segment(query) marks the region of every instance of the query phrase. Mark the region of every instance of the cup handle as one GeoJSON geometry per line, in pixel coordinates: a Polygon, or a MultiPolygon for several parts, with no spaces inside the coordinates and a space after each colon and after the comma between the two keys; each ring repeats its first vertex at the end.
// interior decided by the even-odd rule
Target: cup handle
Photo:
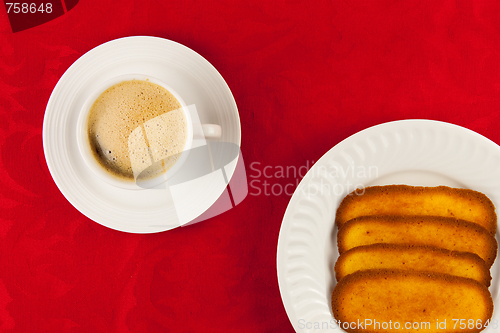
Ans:
{"type": "Polygon", "coordinates": [[[201,125],[203,132],[203,136],[204,134],[205,139],[216,139],[221,137],[221,133],[222,131],[221,126],[214,124],[203,124],[201,125]]]}

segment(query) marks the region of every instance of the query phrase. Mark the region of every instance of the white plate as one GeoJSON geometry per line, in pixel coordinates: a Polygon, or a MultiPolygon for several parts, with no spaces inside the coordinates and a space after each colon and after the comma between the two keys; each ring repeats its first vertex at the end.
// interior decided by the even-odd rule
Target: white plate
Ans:
{"type": "MultiPolygon", "coordinates": [[[[91,50],[78,59],[62,76],[53,91],[46,108],[43,127],[43,141],[44,151],[49,170],[57,186],[70,203],[86,216],[103,225],[118,230],[137,233],[150,233],[168,230],[190,222],[208,209],[225,190],[225,184],[211,177],[200,179],[192,191],[183,189],[177,196],[179,205],[173,206],[170,191],[158,189],[136,191],[122,190],[97,180],[85,166],[77,148],[76,137],[76,124],[79,112],[88,95],[102,83],[115,76],[137,73],[153,76],[165,82],[182,96],[187,105],[195,105],[202,123],[212,123],[221,125],[223,132],[220,142],[232,143],[240,147],[241,133],[240,122],[236,104],[231,92],[223,78],[209,62],[192,50],[178,43],[161,38],[141,36],[113,40],[91,50]]],[[[224,169],[229,180],[233,176],[236,165],[237,158],[224,169]]]]}
{"type": "MultiPolygon", "coordinates": [[[[472,131],[452,124],[427,120],[404,120],[374,126],[353,135],[332,148],[311,168],[297,188],[288,205],[280,231],[277,253],[277,271],[281,296],[288,316],[296,332],[337,332],[341,331],[335,324],[331,310],[330,297],[336,283],[333,268],[338,256],[336,237],[337,229],[334,225],[336,209],[345,195],[354,190],[354,186],[401,184],[429,186],[445,185],[473,189],[484,193],[492,200],[496,207],[500,207],[500,147],[488,139],[472,131]]],[[[495,305],[493,320],[500,319],[499,285],[500,265],[496,263],[491,267],[492,281],[490,289],[495,305]]],[[[482,332],[496,331],[491,326],[482,332]]]]}

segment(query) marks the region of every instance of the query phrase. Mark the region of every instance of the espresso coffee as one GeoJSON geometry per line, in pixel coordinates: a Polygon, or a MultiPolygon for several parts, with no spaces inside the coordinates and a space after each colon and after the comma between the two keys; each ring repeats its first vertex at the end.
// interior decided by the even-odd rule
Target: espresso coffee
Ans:
{"type": "Polygon", "coordinates": [[[177,161],[185,146],[187,139],[187,120],[180,103],[168,90],[147,80],[134,80],[122,82],[112,86],[102,93],[92,105],[87,120],[87,129],[90,146],[94,157],[104,169],[114,176],[124,180],[134,181],[139,177],[146,179],[155,177],[171,168],[177,161]]]}

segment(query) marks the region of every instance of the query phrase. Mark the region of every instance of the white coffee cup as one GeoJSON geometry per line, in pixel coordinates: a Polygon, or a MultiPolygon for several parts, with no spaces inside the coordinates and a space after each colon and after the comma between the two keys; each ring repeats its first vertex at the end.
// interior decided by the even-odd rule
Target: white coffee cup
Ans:
{"type": "MultiPolygon", "coordinates": [[[[147,75],[139,74],[128,74],[115,77],[103,83],[95,90],[88,97],[81,109],[77,123],[77,144],[81,155],[88,168],[101,180],[116,187],[129,190],[135,190],[151,188],[155,187],[163,183],[173,176],[182,166],[186,160],[193,143],[193,139],[195,135],[202,135],[207,139],[213,139],[220,138],[221,134],[221,126],[214,124],[201,124],[202,133],[194,133],[196,128],[193,124],[191,116],[187,106],[176,91],[159,79],[147,75]],[[101,94],[109,88],[122,82],[131,80],[144,80],[161,86],[173,95],[181,105],[187,124],[187,139],[183,151],[175,164],[170,169],[154,178],[139,182],[137,178],[134,180],[125,180],[114,175],[105,169],[99,162],[94,155],[92,151],[88,133],[88,119],[89,113],[94,103],[101,94]]],[[[134,175],[144,170],[134,169],[134,175]]],[[[143,168],[146,169],[148,165],[143,168]]]]}

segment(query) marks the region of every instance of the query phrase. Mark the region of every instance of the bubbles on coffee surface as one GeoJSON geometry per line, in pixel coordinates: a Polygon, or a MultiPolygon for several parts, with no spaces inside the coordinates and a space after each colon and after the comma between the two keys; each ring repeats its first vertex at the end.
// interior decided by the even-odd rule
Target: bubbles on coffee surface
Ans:
{"type": "Polygon", "coordinates": [[[148,81],[140,80],[132,80],[122,82],[108,89],[98,97],[91,109],[88,119],[88,133],[94,156],[104,168],[117,177],[126,179],[133,180],[140,174],[152,177],[165,172],[173,166],[184,148],[187,138],[187,122],[178,100],[164,88],[148,81]]]}

